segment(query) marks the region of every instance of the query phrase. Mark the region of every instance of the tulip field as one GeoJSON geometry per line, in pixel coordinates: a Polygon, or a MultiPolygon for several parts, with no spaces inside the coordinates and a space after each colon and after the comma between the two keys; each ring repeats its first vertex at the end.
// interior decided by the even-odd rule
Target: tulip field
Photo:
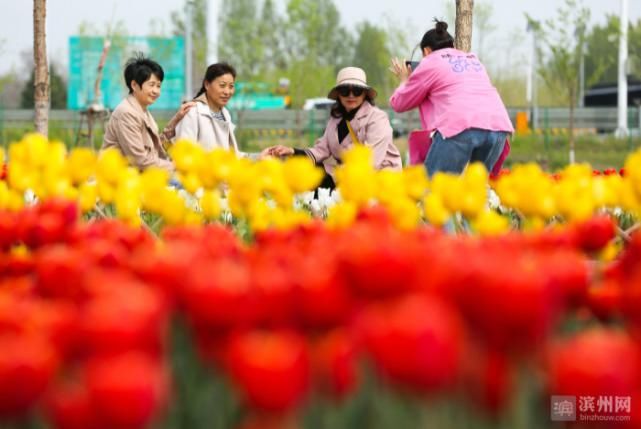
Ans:
{"type": "Polygon", "coordinates": [[[519,165],[492,178],[476,163],[459,176],[438,174],[429,180],[422,166],[406,168],[403,172],[374,171],[369,150],[359,147],[347,153],[336,174],[338,190],[312,195],[323,174],[305,157],[251,161],[223,151],[205,152],[191,142],[179,141],[170,149],[180,186],[163,170],[135,171],[118,152],[68,151],[64,144],[31,133],[0,154],[4,165],[0,193],[0,428],[59,429],[284,429],[511,428],[641,428],[641,233],[636,233],[641,206],[641,152],[631,153],[623,166],[599,172],[578,163],[550,175],[535,164],[519,165]]]}

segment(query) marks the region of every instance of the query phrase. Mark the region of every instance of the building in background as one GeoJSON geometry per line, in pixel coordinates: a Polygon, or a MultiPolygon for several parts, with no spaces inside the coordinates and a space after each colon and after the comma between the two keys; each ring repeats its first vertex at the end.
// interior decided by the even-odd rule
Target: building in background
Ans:
{"type": "Polygon", "coordinates": [[[114,38],[105,61],[100,87],[102,100],[94,100],[94,88],[104,44],[104,37],[71,36],[69,40],[69,79],[67,91],[67,108],[73,110],[84,110],[94,101],[101,104],[108,109],[113,109],[127,93],[123,75],[124,66],[128,59],[137,52],[141,52],[161,64],[165,73],[161,95],[151,108],[157,110],[175,110],[182,100],[185,86],[185,54],[184,39],[180,36],[168,38],[135,36],[114,38]]]}
{"type": "MultiPolygon", "coordinates": [[[[616,107],[618,100],[618,86],[617,82],[595,85],[586,91],[584,97],[584,107],[616,107]]],[[[632,76],[628,76],[628,83],[627,87],[628,91],[627,104],[630,107],[637,107],[641,102],[641,80],[636,79],[632,76]]]]}

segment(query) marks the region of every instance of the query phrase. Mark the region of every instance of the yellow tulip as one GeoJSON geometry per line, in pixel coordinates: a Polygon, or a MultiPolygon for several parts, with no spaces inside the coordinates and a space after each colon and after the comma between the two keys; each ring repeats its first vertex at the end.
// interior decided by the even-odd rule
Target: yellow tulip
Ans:
{"type": "Polygon", "coordinates": [[[411,230],[416,228],[421,222],[421,212],[417,202],[405,196],[404,196],[386,205],[392,221],[397,228],[404,230],[411,230]]]}
{"type": "Polygon", "coordinates": [[[404,187],[408,196],[418,202],[425,194],[429,188],[429,180],[424,165],[416,165],[414,166],[409,166],[403,170],[403,174],[404,187]]]}
{"type": "Polygon", "coordinates": [[[431,224],[438,227],[442,226],[451,218],[452,214],[447,209],[437,193],[430,193],[423,199],[424,215],[426,220],[431,224]]]}
{"type": "Polygon", "coordinates": [[[219,191],[215,190],[205,190],[199,202],[204,218],[209,220],[213,220],[219,218],[221,214],[221,207],[220,200],[221,196],[219,191]]]}
{"type": "Polygon", "coordinates": [[[191,172],[196,172],[202,165],[205,159],[205,153],[203,148],[199,145],[192,141],[184,139],[179,139],[170,149],[170,154],[174,162],[177,171],[184,173],[191,172]]]}
{"type": "Polygon", "coordinates": [[[118,149],[110,148],[100,153],[96,166],[96,174],[99,181],[105,181],[111,184],[116,184],[119,180],[122,173],[128,166],[127,160],[122,155],[118,149]]]}
{"type": "Polygon", "coordinates": [[[309,157],[297,156],[287,158],[283,165],[283,173],[285,181],[293,193],[300,193],[311,190],[319,185],[323,176],[323,173],[320,168],[316,167],[309,157]]]}
{"type": "Polygon", "coordinates": [[[97,200],[98,194],[97,187],[95,183],[82,183],[78,189],[78,200],[80,208],[83,213],[86,213],[92,210],[95,206],[97,200]]]}
{"type": "Polygon", "coordinates": [[[346,228],[352,225],[356,218],[358,211],[358,207],[354,202],[344,201],[336,204],[328,209],[327,224],[329,228],[338,229],[346,228]]]}
{"type": "Polygon", "coordinates": [[[86,148],[77,148],[72,150],[67,160],[67,170],[72,183],[77,185],[86,181],[94,174],[97,162],[97,156],[93,150],[86,148]]]}
{"type": "Polygon", "coordinates": [[[471,223],[473,228],[482,236],[493,236],[506,233],[510,228],[510,224],[508,219],[492,210],[487,210],[480,213],[471,223]]]}
{"type": "Polygon", "coordinates": [[[38,167],[43,166],[48,161],[49,149],[50,149],[47,137],[37,133],[29,133],[23,137],[21,142],[24,146],[29,164],[38,167]]]}
{"type": "Polygon", "coordinates": [[[25,200],[24,195],[22,192],[14,190],[10,190],[8,194],[7,202],[6,206],[8,210],[13,211],[18,211],[24,208],[25,204],[25,200]]]}
{"type": "Polygon", "coordinates": [[[10,192],[11,192],[6,182],[4,181],[0,181],[0,209],[5,209],[8,205],[10,196],[10,192]]]}
{"type": "Polygon", "coordinates": [[[175,190],[167,190],[163,197],[164,201],[160,214],[163,218],[166,224],[171,225],[181,225],[187,213],[187,209],[183,199],[175,190]]]}
{"type": "Polygon", "coordinates": [[[375,197],[377,200],[385,205],[389,205],[400,199],[406,198],[405,185],[402,174],[403,173],[389,170],[380,170],[376,176],[377,185],[375,188],[375,197]]]}
{"type": "Polygon", "coordinates": [[[261,231],[269,228],[272,224],[272,218],[274,214],[274,208],[270,207],[265,199],[259,198],[250,205],[248,209],[248,219],[250,227],[255,231],[261,231]]]}

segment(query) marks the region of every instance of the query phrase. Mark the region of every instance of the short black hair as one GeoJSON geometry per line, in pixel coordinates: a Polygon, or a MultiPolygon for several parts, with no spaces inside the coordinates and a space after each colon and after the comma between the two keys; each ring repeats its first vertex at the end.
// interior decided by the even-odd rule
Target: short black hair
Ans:
{"type": "Polygon", "coordinates": [[[131,86],[131,82],[134,81],[141,86],[153,75],[154,75],[162,82],[164,78],[164,72],[161,66],[156,62],[146,57],[141,53],[137,53],[136,55],[128,60],[125,66],[124,75],[125,82],[130,94],[134,92],[131,86]]]}

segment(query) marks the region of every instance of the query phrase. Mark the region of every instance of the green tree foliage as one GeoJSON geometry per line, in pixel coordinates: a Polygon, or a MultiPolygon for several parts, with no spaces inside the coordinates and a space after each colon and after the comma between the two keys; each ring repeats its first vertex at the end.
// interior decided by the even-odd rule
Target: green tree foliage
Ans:
{"type": "Polygon", "coordinates": [[[360,67],[366,71],[369,84],[378,90],[381,99],[386,98],[392,89],[393,82],[392,75],[388,69],[392,55],[389,49],[387,34],[385,30],[366,21],[357,27],[357,36],[354,48],[354,54],[352,65],[360,67]]]}
{"type": "MultiPolygon", "coordinates": [[[[60,74],[59,74],[55,65],[51,63],[50,70],[50,105],[51,109],[66,109],[67,105],[67,87],[66,83],[60,74]]],[[[35,73],[36,72],[32,71],[30,78],[25,84],[22,91],[20,106],[23,109],[33,109],[35,73]]]]}
{"type": "Polygon", "coordinates": [[[218,46],[218,56],[219,60],[228,62],[235,67],[241,80],[251,80],[258,75],[261,64],[265,60],[264,56],[265,46],[261,41],[259,35],[259,21],[256,13],[258,9],[256,0],[223,0],[222,3],[219,21],[218,46]]]}
{"type": "Polygon", "coordinates": [[[641,80],[641,17],[634,25],[630,25],[628,36],[628,44],[630,69],[629,71],[631,75],[641,80]]]}
{"type": "Polygon", "coordinates": [[[290,63],[304,58],[313,59],[320,66],[332,66],[339,67],[345,65],[347,60],[351,59],[351,48],[352,42],[350,34],[341,23],[339,12],[332,0],[289,0],[287,5],[286,40],[286,48],[290,63]]]}
{"type": "Polygon", "coordinates": [[[352,60],[353,48],[353,42],[350,34],[341,23],[339,12],[332,0],[289,0],[286,10],[284,51],[286,68],[283,72],[291,81],[291,92],[294,105],[298,106],[302,104],[306,98],[316,97],[325,95],[334,83],[336,71],[345,66],[352,60]]]}
{"type": "MultiPolygon", "coordinates": [[[[612,83],[617,81],[618,69],[619,17],[614,15],[607,15],[605,24],[593,28],[586,38],[586,55],[585,64],[586,76],[593,76],[592,81],[588,85],[599,83],[612,83]]],[[[641,19],[634,24],[630,23],[628,30],[628,55],[630,67],[628,74],[641,80],[641,19]]]]}
{"type": "Polygon", "coordinates": [[[277,14],[273,0],[264,0],[258,24],[258,43],[262,45],[263,49],[263,58],[260,62],[261,70],[262,74],[267,74],[276,70],[282,70],[286,68],[286,60],[284,54],[284,23],[282,18],[277,14]]]}
{"type": "MultiPolygon", "coordinates": [[[[540,40],[538,57],[543,61],[538,71],[544,82],[549,88],[557,91],[562,96],[570,110],[569,125],[569,142],[570,150],[569,159],[570,163],[574,163],[574,109],[576,105],[579,91],[579,68],[585,47],[587,23],[590,17],[590,10],[585,8],[579,0],[565,0],[564,4],[558,9],[556,17],[545,21],[544,25],[537,25],[540,40]]],[[[590,82],[593,78],[588,76],[585,82],[590,82]]]]}
{"type": "Polygon", "coordinates": [[[496,27],[491,22],[494,9],[492,3],[488,2],[474,2],[474,21],[473,19],[474,30],[473,37],[475,41],[475,48],[478,56],[483,62],[485,59],[485,49],[487,41],[496,27]]]}
{"type": "Polygon", "coordinates": [[[586,48],[585,65],[586,75],[597,75],[597,82],[616,82],[617,78],[618,43],[619,25],[619,19],[617,16],[607,15],[605,24],[601,26],[595,26],[586,37],[586,48]]]}

